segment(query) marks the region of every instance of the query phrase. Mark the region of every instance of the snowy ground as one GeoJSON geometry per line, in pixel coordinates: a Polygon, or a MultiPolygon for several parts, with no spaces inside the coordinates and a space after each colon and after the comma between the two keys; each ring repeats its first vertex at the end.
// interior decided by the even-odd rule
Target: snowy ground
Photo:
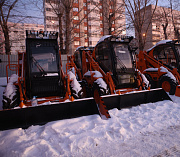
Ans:
{"type": "MultiPolygon", "coordinates": [[[[146,157],[153,156],[157,157],[172,156],[180,156],[180,98],[175,96],[171,96],[173,102],[167,100],[162,102],[143,104],[134,108],[120,110],[114,109],[110,111],[111,118],[108,120],[102,120],[98,115],[94,115],[72,119],[50,122],[43,126],[32,126],[24,130],[20,128],[6,131],[0,131],[0,156],[3,157],[21,157],[44,156],[42,157],[60,156],[67,157],[65,156],[82,157],[80,156],[91,157],[101,156],[108,157],[146,157]]],[[[0,78],[0,102],[2,99],[2,93],[3,87],[1,86],[5,81],[0,78]]]]}

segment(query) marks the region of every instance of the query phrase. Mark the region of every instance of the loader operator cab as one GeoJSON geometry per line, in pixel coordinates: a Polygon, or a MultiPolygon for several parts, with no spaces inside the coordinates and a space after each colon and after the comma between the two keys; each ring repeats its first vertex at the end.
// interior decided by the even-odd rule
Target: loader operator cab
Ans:
{"type": "Polygon", "coordinates": [[[106,72],[112,72],[112,77],[117,88],[126,88],[130,87],[135,86],[135,80],[134,76],[135,72],[135,67],[133,63],[134,58],[135,56],[135,52],[131,51],[129,45],[130,41],[134,38],[132,37],[122,36],[118,37],[116,36],[108,35],[103,37],[102,37],[97,44],[95,48],[95,52],[96,60],[100,65],[102,69],[106,72]]]}
{"type": "Polygon", "coordinates": [[[62,90],[63,86],[61,85],[60,66],[60,60],[58,46],[57,40],[58,34],[55,32],[32,31],[26,31],[26,54],[27,66],[26,74],[25,78],[28,83],[26,83],[27,92],[27,96],[31,98],[34,96],[41,97],[57,95],[62,95],[62,90]]]}
{"type": "Polygon", "coordinates": [[[82,53],[83,51],[88,52],[88,50],[91,54],[93,52],[94,48],[95,47],[91,47],[81,46],[82,47],[78,47],[74,53],[74,58],[75,56],[74,60],[75,64],[76,64],[77,68],[82,69],[82,53]]]}
{"type": "Polygon", "coordinates": [[[152,53],[152,49],[153,50],[153,54],[151,54],[154,58],[158,60],[166,66],[172,70],[173,68],[177,68],[180,73],[180,42],[179,44],[178,40],[163,40],[158,43],[152,48],[147,51],[148,54],[152,53]]]}

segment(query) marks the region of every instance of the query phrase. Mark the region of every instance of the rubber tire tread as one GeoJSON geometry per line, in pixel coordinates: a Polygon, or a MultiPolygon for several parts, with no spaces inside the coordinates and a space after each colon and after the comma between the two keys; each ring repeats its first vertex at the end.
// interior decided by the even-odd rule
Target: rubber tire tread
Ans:
{"type": "Polygon", "coordinates": [[[161,76],[158,82],[159,87],[161,88],[162,87],[162,83],[165,81],[168,81],[170,84],[171,88],[169,92],[170,95],[174,95],[176,90],[176,86],[178,85],[176,81],[175,83],[170,77],[166,76],[162,75],[164,76],[161,76]]]}
{"type": "Polygon", "coordinates": [[[82,88],[85,88],[86,91],[86,95],[84,92],[82,97],[85,98],[93,96],[92,95],[92,91],[89,89],[88,84],[86,80],[82,80],[81,85],[82,88]]]}

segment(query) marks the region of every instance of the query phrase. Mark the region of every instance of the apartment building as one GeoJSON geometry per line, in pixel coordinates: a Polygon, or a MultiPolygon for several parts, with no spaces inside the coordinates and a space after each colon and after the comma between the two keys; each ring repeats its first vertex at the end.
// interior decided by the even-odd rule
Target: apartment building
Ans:
{"type": "MultiPolygon", "coordinates": [[[[71,32],[70,36],[71,42],[69,43],[70,47],[70,53],[72,54],[78,46],[95,46],[96,44],[103,35],[114,34],[119,35],[126,34],[125,19],[125,8],[123,3],[122,0],[74,0],[73,7],[71,11],[71,24],[70,28],[71,32]]],[[[59,31],[59,22],[58,18],[57,11],[55,12],[54,9],[56,7],[58,0],[44,0],[44,6],[45,20],[44,18],[45,26],[45,30],[50,31],[59,31]]],[[[65,23],[65,17],[63,17],[63,34],[65,34],[65,23]]],[[[58,4],[58,6],[57,10],[58,10],[60,4],[58,4]]],[[[65,35],[64,36],[63,40],[65,41],[65,35]]],[[[60,8],[62,9],[63,7],[62,5],[60,8]]]]}
{"type": "MultiPolygon", "coordinates": [[[[177,39],[177,35],[176,35],[174,30],[174,26],[175,25],[176,29],[179,30],[179,34],[180,32],[180,11],[175,10],[174,9],[171,15],[171,9],[169,8],[157,6],[153,17],[151,22],[150,23],[148,30],[146,34],[146,29],[148,25],[149,21],[155,7],[155,5],[149,5],[146,9],[145,19],[146,19],[144,26],[142,30],[142,35],[145,35],[146,37],[146,42],[144,50],[146,50],[150,48],[156,44],[158,42],[162,40],[169,39],[177,39]],[[167,27],[165,33],[164,30],[164,29],[167,23],[167,27]],[[174,19],[172,22],[172,14],[174,19]],[[173,26],[173,21],[174,23],[174,24],[173,26]]],[[[137,38],[137,31],[136,33],[135,32],[137,38]]],[[[143,8],[142,11],[143,13],[143,8]]]]}
{"type": "MultiPolygon", "coordinates": [[[[26,35],[26,30],[44,30],[44,25],[33,24],[21,23],[16,23],[8,22],[9,32],[10,43],[11,49],[11,54],[17,54],[18,52],[22,52],[26,51],[25,43],[26,35]]],[[[5,47],[4,49],[5,45],[3,43],[0,50],[0,54],[5,54],[5,47]]],[[[2,41],[1,43],[5,42],[4,41],[4,36],[2,32],[2,30],[0,30],[0,41],[2,41]]]]}

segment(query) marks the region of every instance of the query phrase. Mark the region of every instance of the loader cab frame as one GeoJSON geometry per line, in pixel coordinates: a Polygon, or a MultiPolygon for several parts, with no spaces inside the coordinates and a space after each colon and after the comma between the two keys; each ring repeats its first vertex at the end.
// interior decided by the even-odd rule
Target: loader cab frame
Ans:
{"type": "Polygon", "coordinates": [[[27,66],[26,74],[25,78],[27,83],[26,82],[27,95],[30,99],[34,96],[40,97],[44,97],[58,95],[62,96],[62,91],[63,87],[61,84],[61,76],[60,72],[61,68],[60,63],[60,59],[57,40],[58,34],[55,32],[42,32],[26,31],[26,58],[27,66]]]}
{"type": "MultiPolygon", "coordinates": [[[[180,74],[180,43],[176,43],[179,41],[175,40],[177,41],[171,41],[164,43],[166,44],[161,44],[157,46],[153,49],[153,54],[152,54],[154,58],[158,60],[162,63],[167,67],[172,70],[173,68],[177,68],[180,74]]],[[[150,51],[149,51],[148,54],[152,52],[150,51]]]]}
{"type": "Polygon", "coordinates": [[[95,47],[91,47],[81,46],[83,47],[78,47],[74,53],[74,58],[75,56],[74,60],[75,64],[76,64],[77,68],[82,69],[82,53],[83,51],[88,52],[88,50],[91,54],[93,52],[94,48],[95,47]]]}
{"type": "Polygon", "coordinates": [[[102,69],[106,72],[107,72],[111,71],[113,80],[117,88],[126,88],[130,87],[135,86],[135,77],[134,79],[135,73],[135,68],[133,62],[134,56],[133,58],[134,53],[131,49],[130,51],[129,42],[134,38],[132,37],[123,37],[125,36],[117,37],[111,36],[106,39],[98,43],[95,48],[95,54],[96,60],[100,65],[102,69]]]}

